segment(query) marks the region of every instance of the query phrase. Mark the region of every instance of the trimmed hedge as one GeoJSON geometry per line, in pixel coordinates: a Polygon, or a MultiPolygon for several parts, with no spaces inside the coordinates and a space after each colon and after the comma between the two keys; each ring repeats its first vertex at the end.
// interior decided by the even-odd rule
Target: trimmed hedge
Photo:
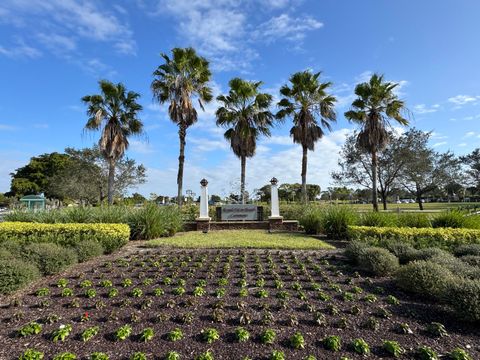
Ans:
{"type": "Polygon", "coordinates": [[[17,241],[23,243],[36,243],[49,242],[68,247],[73,247],[78,243],[85,240],[91,240],[99,242],[102,246],[106,253],[110,253],[128,243],[130,235],[130,229],[128,225],[124,224],[46,224],[34,223],[12,222],[0,223],[0,243],[8,241],[17,241]]]}
{"type": "Polygon", "coordinates": [[[377,276],[385,276],[391,274],[397,270],[399,266],[399,262],[398,258],[387,250],[382,248],[373,247],[369,247],[361,251],[358,258],[358,262],[360,269],[377,276]]]}
{"type": "Polygon", "coordinates": [[[32,243],[26,246],[25,246],[23,258],[30,263],[34,263],[44,275],[51,275],[59,272],[78,261],[77,255],[75,251],[71,249],[62,247],[62,246],[52,243],[32,243]]]}
{"type": "Polygon", "coordinates": [[[0,294],[7,294],[12,292],[24,286],[30,282],[40,277],[40,272],[35,266],[31,264],[18,259],[13,259],[0,259],[0,294]]]}
{"type": "Polygon", "coordinates": [[[348,231],[348,238],[356,240],[365,240],[374,245],[377,245],[382,242],[397,241],[401,241],[412,245],[416,248],[437,247],[447,250],[452,250],[460,245],[473,244],[480,244],[480,230],[472,229],[436,228],[414,228],[376,227],[354,226],[349,226],[348,231]]]}

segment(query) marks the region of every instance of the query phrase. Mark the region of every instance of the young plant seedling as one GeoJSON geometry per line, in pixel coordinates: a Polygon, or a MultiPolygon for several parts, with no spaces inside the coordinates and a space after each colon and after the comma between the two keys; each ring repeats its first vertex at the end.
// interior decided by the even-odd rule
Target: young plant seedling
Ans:
{"type": "Polygon", "coordinates": [[[54,356],[52,360],[77,360],[77,356],[74,354],[70,352],[65,352],[58,354],[54,356]]]}
{"type": "Polygon", "coordinates": [[[89,341],[91,339],[98,334],[99,330],[99,328],[98,326],[94,326],[84,330],[81,335],[82,340],[85,342],[89,341]]]}
{"type": "Polygon", "coordinates": [[[142,332],[140,338],[141,341],[146,342],[150,341],[153,339],[154,335],[154,330],[151,328],[145,328],[142,332]]]}
{"type": "Polygon", "coordinates": [[[167,353],[165,357],[165,360],[180,360],[180,358],[181,358],[179,353],[174,351],[171,351],[167,353]]]}
{"type": "Polygon", "coordinates": [[[370,353],[370,348],[367,342],[364,340],[360,338],[359,338],[352,340],[352,349],[353,349],[355,353],[365,356],[365,357],[369,355],[370,353]]]}
{"type": "Polygon", "coordinates": [[[123,341],[130,337],[132,330],[131,326],[127,324],[123,326],[118,329],[117,330],[115,334],[115,338],[120,341],[123,341]]]}
{"type": "Polygon", "coordinates": [[[323,344],[326,349],[329,350],[336,352],[341,350],[341,339],[339,336],[335,336],[334,335],[326,337],[323,341],[323,344]]]}
{"type": "Polygon", "coordinates": [[[31,335],[35,335],[40,333],[42,329],[42,325],[36,322],[30,322],[18,330],[18,334],[23,337],[29,336],[31,335]]]}
{"type": "Polygon", "coordinates": [[[276,334],[274,330],[270,329],[266,329],[261,335],[260,339],[263,344],[265,344],[269,345],[273,344],[276,338],[276,334]]]}
{"type": "Polygon", "coordinates": [[[235,336],[238,342],[244,342],[248,341],[250,337],[250,333],[245,329],[241,327],[237,327],[235,331],[235,336]]]}
{"type": "Polygon", "coordinates": [[[304,349],[305,345],[305,341],[303,336],[300,332],[296,332],[290,339],[290,344],[292,347],[293,348],[297,350],[300,349],[304,349]]]}
{"type": "Polygon", "coordinates": [[[170,331],[167,335],[168,340],[172,341],[173,342],[181,340],[184,336],[182,330],[178,328],[173,329],[175,330],[170,331]]]}
{"type": "Polygon", "coordinates": [[[57,330],[53,332],[53,341],[55,342],[60,341],[62,342],[66,340],[66,339],[70,334],[72,330],[72,326],[69,324],[65,325],[61,325],[57,330]]]}
{"type": "Polygon", "coordinates": [[[383,349],[390,355],[394,357],[398,357],[402,355],[405,351],[399,344],[398,342],[394,341],[384,341],[383,345],[383,349]]]}
{"type": "Polygon", "coordinates": [[[220,338],[219,334],[217,330],[213,328],[202,329],[201,333],[203,340],[209,344],[210,344],[219,339],[220,338]]]}
{"type": "Polygon", "coordinates": [[[438,360],[439,358],[437,354],[432,348],[425,346],[424,347],[420,347],[418,350],[418,359],[421,360],[438,360]]]}
{"type": "Polygon", "coordinates": [[[42,352],[31,349],[28,349],[17,359],[22,360],[41,360],[44,358],[44,354],[42,352]]]}
{"type": "Polygon", "coordinates": [[[285,353],[279,350],[273,350],[270,356],[269,360],[286,360],[285,353]]]}
{"type": "Polygon", "coordinates": [[[460,348],[456,348],[449,353],[449,357],[453,360],[473,360],[473,358],[464,350],[460,348]]]}

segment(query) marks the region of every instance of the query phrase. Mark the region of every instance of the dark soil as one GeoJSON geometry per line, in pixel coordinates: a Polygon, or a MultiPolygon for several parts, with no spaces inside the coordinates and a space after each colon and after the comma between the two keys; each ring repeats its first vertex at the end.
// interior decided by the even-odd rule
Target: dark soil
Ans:
{"type": "Polygon", "coordinates": [[[210,349],[215,359],[268,359],[274,349],[285,353],[287,359],[304,359],[310,354],[318,359],[365,358],[355,353],[349,345],[353,339],[362,338],[370,345],[371,353],[367,358],[376,359],[388,357],[382,347],[384,340],[395,340],[406,350],[400,359],[412,359],[420,346],[429,346],[440,355],[446,355],[456,347],[466,349],[474,359],[480,359],[480,329],[478,325],[460,321],[455,315],[439,305],[419,300],[397,290],[388,278],[370,278],[351,269],[337,252],[313,251],[213,250],[135,249],[115,260],[86,263],[57,276],[44,279],[28,290],[0,300],[7,303],[0,310],[0,359],[17,359],[28,347],[44,352],[46,360],[65,350],[76,354],[78,359],[88,359],[92,352],[105,352],[113,359],[129,359],[134,352],[144,352],[148,359],[163,359],[169,350],[178,352],[182,359],[192,359],[210,349]],[[40,334],[20,338],[16,330],[32,321],[40,322],[43,328],[40,334]],[[72,334],[63,342],[53,342],[52,333],[62,324],[72,324],[72,334]],[[341,336],[342,350],[335,352],[325,349],[321,340],[330,335],[341,336]],[[426,328],[430,322],[443,323],[449,336],[436,337],[427,333],[426,328]],[[202,339],[201,329],[216,328],[221,338],[209,345],[202,339]],[[115,341],[115,330],[126,324],[132,325],[132,335],[125,341],[115,341]],[[300,331],[306,341],[304,349],[295,350],[290,346],[289,337],[300,331]],[[266,329],[273,329],[277,336],[273,345],[261,344],[260,335],[266,329]],[[57,282],[62,277],[68,280],[68,287],[74,291],[74,297],[62,297],[57,282]],[[239,325],[250,331],[250,339],[243,343],[236,342],[234,332],[239,325]],[[84,329],[98,325],[100,332],[88,342],[82,342],[81,335],[84,329]],[[248,297],[239,297],[242,263],[246,271],[248,297]],[[87,289],[80,286],[84,280],[90,280],[97,294],[91,300],[84,295],[87,289]],[[174,328],[182,329],[184,339],[175,342],[169,341],[166,335],[174,328]],[[108,298],[109,288],[100,286],[101,280],[110,280],[119,293],[117,297],[108,298]],[[139,336],[144,329],[151,327],[155,333],[153,341],[141,342],[139,336]],[[206,280],[205,296],[193,296],[197,280],[206,280]],[[179,279],[186,280],[185,295],[173,295],[179,279]],[[255,296],[261,288],[256,281],[263,277],[265,281],[263,288],[269,293],[267,299],[255,296]],[[316,284],[332,299],[322,302],[312,284],[316,284]],[[407,323],[414,333],[402,335],[397,329],[401,323],[407,323]],[[277,293],[286,290],[291,297],[283,304],[277,297],[277,293]],[[35,296],[36,289],[48,287],[51,295],[35,296]],[[319,325],[314,321],[315,311],[325,316],[324,324],[319,325]],[[378,326],[377,330],[364,327],[369,318],[374,319],[378,326]],[[393,295],[401,302],[397,306],[387,303],[388,295],[393,295]],[[57,315],[61,320],[51,324],[46,321],[48,315],[57,315]],[[217,298],[214,293],[219,287],[226,290],[225,297],[217,298]],[[142,289],[143,295],[137,298],[131,295],[134,288],[142,289]],[[281,279],[284,289],[275,289],[274,278],[281,279]],[[241,314],[250,319],[250,324],[240,325],[241,314]],[[162,288],[166,294],[155,297],[154,288],[162,288]],[[133,281],[132,286],[123,287],[122,283],[127,277],[133,281]],[[228,278],[228,286],[217,285],[220,278],[228,278]],[[192,323],[183,323],[184,315],[192,315],[192,323]],[[344,293],[353,293],[354,300],[344,300],[344,293]],[[377,301],[369,302],[365,299],[370,294],[376,295],[377,301]],[[77,299],[79,307],[71,307],[72,299],[77,299]],[[163,280],[168,276],[173,282],[167,286],[163,280]],[[354,294],[354,287],[362,288],[362,293],[354,294]],[[80,321],[87,312],[89,321],[80,321]],[[261,320],[271,315],[271,322],[261,320]],[[295,284],[303,288],[294,290],[295,284]]]}

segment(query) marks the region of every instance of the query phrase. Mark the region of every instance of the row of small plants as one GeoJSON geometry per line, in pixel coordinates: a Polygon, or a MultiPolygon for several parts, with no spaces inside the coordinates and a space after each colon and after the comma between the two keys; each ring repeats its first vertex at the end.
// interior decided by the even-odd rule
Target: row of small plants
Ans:
{"type": "Polygon", "coordinates": [[[183,213],[175,206],[159,206],[153,203],[149,203],[140,208],[122,206],[98,207],[74,207],[33,212],[32,211],[16,210],[4,216],[4,220],[8,222],[30,222],[42,224],[59,224],[64,223],[68,224],[72,223],[77,224],[127,224],[130,229],[130,239],[151,239],[166,236],[171,236],[182,229],[183,225],[183,213]]]}
{"type": "MultiPolygon", "coordinates": [[[[470,215],[466,212],[458,211],[457,210],[444,212],[436,215],[428,215],[420,213],[405,213],[397,214],[393,213],[375,212],[358,213],[351,207],[339,205],[337,206],[327,206],[323,207],[311,206],[304,209],[299,218],[300,224],[308,234],[326,234],[329,238],[336,239],[345,239],[349,238],[349,227],[354,226],[377,228],[447,228],[466,229],[480,229],[480,216],[470,215]]],[[[480,236],[476,237],[480,242],[480,236]]]]}
{"type": "Polygon", "coordinates": [[[370,246],[364,242],[352,242],[345,251],[346,256],[361,269],[372,274],[380,276],[393,275],[398,286],[405,291],[413,293],[419,297],[432,299],[450,305],[458,315],[469,321],[480,321],[480,244],[464,245],[454,248],[454,254],[438,248],[430,248],[416,249],[410,245],[402,242],[381,242],[382,247],[370,246]]]}
{"type": "MultiPolygon", "coordinates": [[[[331,350],[363,354],[375,346],[391,356],[401,356],[408,347],[398,342],[397,355],[388,352],[387,348],[395,349],[395,341],[386,339],[370,344],[362,337],[364,331],[377,332],[382,329],[400,334],[404,334],[406,339],[413,333],[419,334],[425,331],[437,337],[444,336],[446,329],[440,324],[427,324],[424,330],[413,324],[395,322],[391,319],[401,301],[378,286],[371,292],[366,290],[373,287],[372,282],[358,273],[344,275],[337,265],[329,262],[320,254],[301,254],[294,252],[275,252],[253,253],[242,251],[233,253],[213,252],[202,253],[182,251],[168,255],[133,256],[106,263],[100,268],[74,278],[62,278],[47,287],[37,289],[27,300],[31,309],[54,310],[44,319],[18,325],[18,334],[29,337],[41,333],[52,341],[67,341],[76,337],[86,342],[105,337],[104,322],[118,324],[110,340],[149,342],[158,337],[173,341],[190,341],[179,324],[188,325],[203,318],[210,324],[193,330],[201,340],[209,344],[222,343],[223,338],[213,323],[225,323],[235,325],[231,330],[238,342],[258,341],[265,344],[287,346],[293,349],[310,349],[312,345],[331,350]],[[296,328],[301,324],[328,329],[361,329],[361,336],[351,340],[334,335],[312,341],[296,328]],[[63,327],[57,325],[61,320],[54,309],[66,307],[80,312],[63,327]],[[289,326],[289,335],[279,340],[277,326],[289,326]],[[164,329],[168,320],[176,327],[166,333],[164,329]],[[79,331],[75,322],[84,323],[79,331]],[[255,331],[256,326],[265,327],[261,330],[255,331]]],[[[5,321],[24,322],[29,316],[21,310],[5,321]]],[[[271,359],[285,359],[284,352],[280,348],[271,352],[271,359]]],[[[434,349],[424,346],[408,354],[426,352],[436,354],[434,349]]],[[[16,305],[19,309],[28,310],[20,301],[16,305]]],[[[452,359],[471,359],[466,352],[464,356],[452,359]]],[[[450,352],[455,355],[461,348],[450,352]]],[[[432,356],[424,359],[436,359],[432,356]]]]}

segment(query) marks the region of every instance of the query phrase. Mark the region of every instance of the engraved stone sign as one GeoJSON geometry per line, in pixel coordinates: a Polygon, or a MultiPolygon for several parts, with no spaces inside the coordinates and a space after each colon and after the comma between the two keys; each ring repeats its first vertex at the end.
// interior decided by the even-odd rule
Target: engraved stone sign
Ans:
{"type": "Polygon", "coordinates": [[[232,221],[247,220],[254,221],[258,220],[258,208],[256,205],[246,204],[231,204],[227,205],[223,205],[221,208],[221,221],[232,221]]]}

